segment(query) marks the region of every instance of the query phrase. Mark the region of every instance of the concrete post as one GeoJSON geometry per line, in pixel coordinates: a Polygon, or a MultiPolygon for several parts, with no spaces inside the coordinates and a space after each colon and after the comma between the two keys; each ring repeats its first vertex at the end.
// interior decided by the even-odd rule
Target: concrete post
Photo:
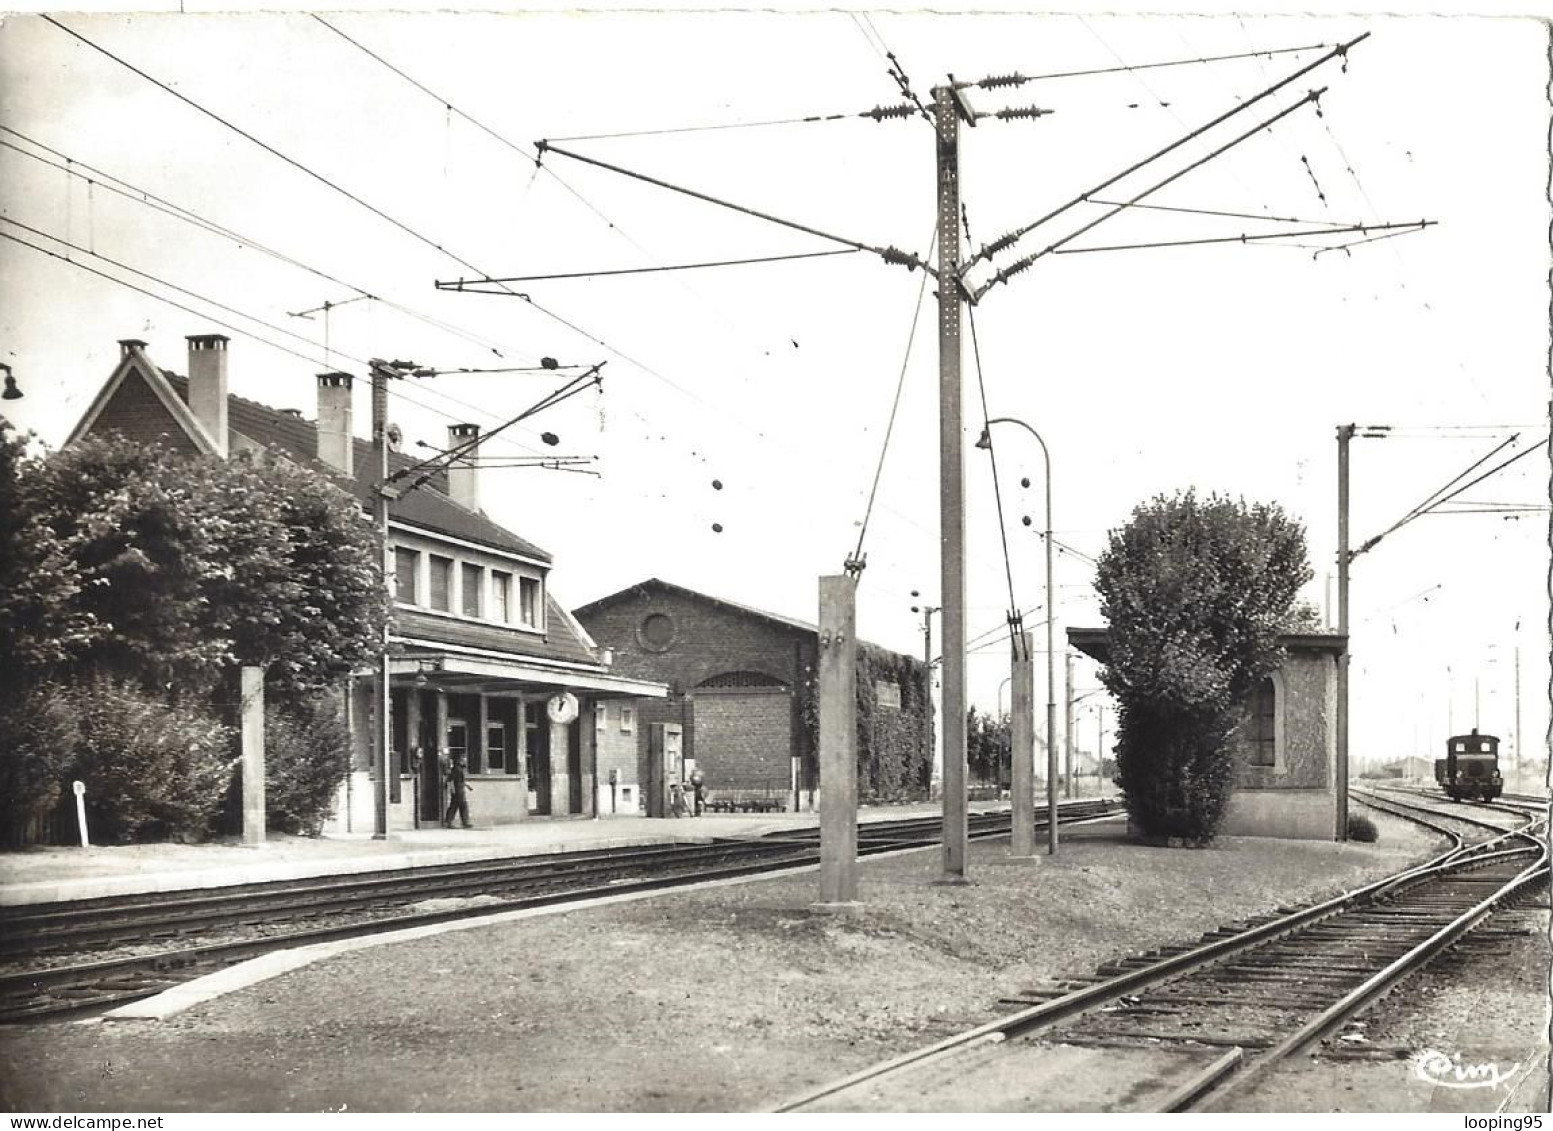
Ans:
{"type": "Polygon", "coordinates": [[[856,905],[857,889],[856,675],[855,582],[849,575],[833,575],[819,578],[819,719],[821,859],[820,872],[820,907],[835,909],[856,905]]]}
{"type": "Polygon", "coordinates": [[[242,806],[244,844],[263,844],[266,838],[264,717],[264,670],[257,666],[243,666],[240,675],[242,806]]]}
{"type": "Polygon", "coordinates": [[[551,795],[550,816],[556,816],[570,813],[569,737],[567,724],[548,721],[551,775],[551,795]]]}
{"type": "Polygon", "coordinates": [[[1034,739],[1033,716],[1034,695],[1033,672],[1033,634],[1027,631],[1019,634],[1015,641],[1012,667],[1011,744],[1011,791],[1012,831],[1010,857],[1017,859],[1034,859],[1034,739]]]}

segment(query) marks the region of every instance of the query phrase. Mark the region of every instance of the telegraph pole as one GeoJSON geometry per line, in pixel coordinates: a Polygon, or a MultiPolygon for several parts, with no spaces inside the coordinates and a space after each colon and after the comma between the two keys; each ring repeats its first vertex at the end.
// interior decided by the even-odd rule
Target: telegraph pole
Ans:
{"type": "Polygon", "coordinates": [[[1074,701],[1073,690],[1074,658],[1070,650],[1065,652],[1065,667],[1066,691],[1064,737],[1065,741],[1065,794],[1070,799],[1075,798],[1074,765],[1074,701]]]}
{"type": "MultiPolygon", "coordinates": [[[[378,537],[380,580],[386,595],[392,574],[388,560],[390,549],[388,529],[389,488],[387,422],[387,381],[392,374],[383,363],[374,359],[370,363],[371,375],[372,447],[374,479],[372,498],[374,528],[378,537]]],[[[385,619],[373,681],[373,765],[375,770],[373,839],[382,840],[388,837],[390,714],[388,625],[385,619]]]]}
{"type": "Polygon", "coordinates": [[[965,626],[966,579],[960,310],[965,299],[959,275],[961,234],[958,171],[958,132],[961,119],[974,126],[975,117],[961,92],[952,83],[932,90],[937,156],[937,226],[940,398],[940,467],[941,579],[943,662],[943,883],[965,883],[967,847],[965,626]]]}
{"type": "Polygon", "coordinates": [[[1337,427],[1338,457],[1338,550],[1337,554],[1338,630],[1345,640],[1338,659],[1336,719],[1336,763],[1334,768],[1336,809],[1335,839],[1340,842],[1347,840],[1349,736],[1349,574],[1352,555],[1349,550],[1349,447],[1356,425],[1346,424],[1337,427]]]}

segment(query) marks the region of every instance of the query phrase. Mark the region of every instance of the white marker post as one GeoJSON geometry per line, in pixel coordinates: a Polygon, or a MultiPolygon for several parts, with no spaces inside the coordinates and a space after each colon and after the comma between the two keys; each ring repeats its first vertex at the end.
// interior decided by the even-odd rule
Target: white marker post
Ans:
{"type": "Polygon", "coordinates": [[[85,785],[81,780],[75,780],[72,784],[76,802],[76,810],[80,840],[81,847],[90,847],[84,803],[85,785]]]}

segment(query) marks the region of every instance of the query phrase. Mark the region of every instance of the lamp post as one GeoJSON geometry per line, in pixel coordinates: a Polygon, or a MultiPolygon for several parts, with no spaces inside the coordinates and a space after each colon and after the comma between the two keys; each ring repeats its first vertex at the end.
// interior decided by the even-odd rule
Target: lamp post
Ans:
{"type": "Polygon", "coordinates": [[[1023,428],[1037,440],[1042,452],[1045,470],[1045,527],[1044,532],[1046,563],[1047,709],[1047,766],[1048,854],[1056,855],[1058,847],[1058,822],[1056,728],[1055,626],[1056,614],[1054,591],[1052,526],[1052,479],[1049,452],[1045,441],[1032,426],[1015,418],[995,418],[987,421],[976,446],[992,452],[990,426],[999,423],[1013,423],[1023,428]]]}
{"type": "Polygon", "coordinates": [[[1339,657],[1336,678],[1336,720],[1337,742],[1335,771],[1336,807],[1335,840],[1347,841],[1349,737],[1350,702],[1349,697],[1350,664],[1349,631],[1349,576],[1352,560],[1375,543],[1375,538],[1355,552],[1349,549],[1349,445],[1355,434],[1367,438],[1385,438],[1390,430],[1389,426],[1344,424],[1337,427],[1338,459],[1338,546],[1337,558],[1338,630],[1343,639],[1343,649],[1339,657]]]}

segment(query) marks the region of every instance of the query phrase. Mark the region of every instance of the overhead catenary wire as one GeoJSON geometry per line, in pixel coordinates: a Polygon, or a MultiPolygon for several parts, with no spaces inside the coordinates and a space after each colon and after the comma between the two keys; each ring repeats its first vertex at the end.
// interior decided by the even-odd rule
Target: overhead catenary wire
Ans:
{"type": "Polygon", "coordinates": [[[917,113],[931,123],[933,117],[913,90],[909,77],[897,57],[885,41],[868,13],[851,14],[854,21],[887,64],[887,73],[896,84],[901,93],[914,107],[917,113]]]}
{"type": "Polygon", "coordinates": [[[1249,59],[1269,58],[1278,55],[1298,53],[1324,49],[1330,45],[1322,43],[1305,46],[1180,59],[1138,64],[1124,64],[1113,67],[1083,69],[1074,71],[1052,72],[1026,76],[1017,72],[1011,74],[991,76],[978,80],[961,82],[954,85],[961,89],[972,87],[988,89],[1022,85],[1029,82],[1085,77],[1249,59]]]}
{"type": "MultiPolygon", "coordinates": [[[[1155,211],[1274,222],[1330,226],[1344,226],[1344,221],[1321,220],[1224,210],[1144,203],[1139,203],[1128,206],[1136,210],[1155,211]]],[[[1093,197],[1085,203],[1111,207],[1121,206],[1121,202],[1093,197]]],[[[1355,221],[1345,225],[1351,227],[1363,227],[1359,222],[1355,221]]]]}
{"type": "Polygon", "coordinates": [[[1371,538],[1350,553],[1350,559],[1355,558],[1373,548],[1386,536],[1410,522],[1429,513],[1474,486],[1548,444],[1550,438],[1544,437],[1540,442],[1520,452],[1459,487],[1444,497],[1418,508],[1379,534],[1371,538]]]}
{"type": "MultiPolygon", "coordinates": [[[[859,563],[865,560],[863,553],[867,533],[895,423],[925,295],[928,276],[924,273],[913,313],[896,388],[870,490],[855,549],[849,561],[859,563]]],[[[935,232],[930,241],[928,253],[930,258],[936,245],[936,224],[935,232]]]]}
{"type": "MultiPolygon", "coordinates": [[[[536,169],[542,168],[591,212],[650,259],[654,257],[555,171],[551,164],[541,164],[538,157],[460,109],[367,47],[320,18],[315,17],[343,40],[388,69],[443,106],[447,111],[469,122],[505,146],[534,163],[536,169]]],[[[658,370],[529,299],[529,305],[613,353],[693,402],[715,411],[759,438],[767,439],[766,434],[754,426],[716,407],[658,370]]],[[[913,518],[886,507],[911,525],[918,525],[913,518]]],[[[645,419],[632,410],[632,415],[645,424],[645,419]]],[[[922,264],[927,272],[932,273],[930,265],[922,264]]],[[[902,263],[910,259],[903,254],[902,263]]]]}
{"type": "Polygon", "coordinates": [[[716,123],[697,125],[621,131],[556,137],[548,140],[567,142],[610,140],[691,133],[727,131],[731,130],[839,122],[872,117],[876,122],[885,117],[902,117],[916,112],[915,108],[907,107],[905,113],[887,113],[878,108],[868,111],[831,113],[752,121],[716,123]]]}
{"type": "Polygon", "coordinates": [[[204,216],[113,175],[72,158],[18,131],[0,124],[0,130],[60,159],[64,164],[49,160],[12,143],[0,139],[0,146],[47,166],[63,170],[76,177],[85,178],[86,174],[76,170],[85,170],[100,178],[104,188],[138,204],[236,243],[357,294],[359,298],[373,299],[391,309],[467,342],[484,348],[499,357],[507,357],[498,344],[452,324],[342,279],[204,216]]]}
{"type": "MultiPolygon", "coordinates": [[[[309,177],[347,198],[417,241],[448,257],[468,269],[486,277],[491,275],[458,254],[328,178],[289,156],[223,117],[45,13],[42,18],[46,21],[247,140],[309,177]]],[[[550,318],[695,399],[699,399],[651,367],[639,361],[568,319],[529,299],[528,304],[550,318]]]]}
{"type": "Polygon", "coordinates": [[[1003,251],[1037,228],[1118,183],[1133,173],[1158,160],[1276,93],[1336,57],[1346,57],[1346,52],[1369,36],[1365,33],[1338,46],[1321,57],[1200,126],[1035,220],[985,245],[962,266],[962,274],[977,263],[1003,251]]]}
{"type": "MultiPolygon", "coordinates": [[[[541,170],[609,229],[650,260],[658,258],[588,199],[550,164],[543,163],[538,155],[462,109],[344,31],[315,14],[313,18],[344,41],[442,106],[447,116],[455,115],[498,143],[532,164],[533,170],[528,182],[530,186],[541,170]]],[[[569,326],[666,385],[697,403],[707,403],[657,370],[578,328],[569,326]]],[[[707,299],[687,286],[686,291],[711,306],[707,299]]],[[[530,303],[543,313],[555,317],[530,299],[530,303]]],[[[718,311],[725,320],[727,312],[718,311]]]]}
{"type": "Polygon", "coordinates": [[[1480,467],[1506,448],[1514,444],[1518,437],[1516,433],[1503,440],[1427,496],[1395,523],[1380,534],[1377,539],[1385,536],[1422,513],[1432,505],[1440,501],[1454,487],[1480,467]]]}
{"type": "MultiPolygon", "coordinates": [[[[598,374],[606,362],[600,362],[540,399],[484,436],[477,436],[466,442],[419,463],[400,469],[389,476],[386,483],[391,484],[418,473],[419,477],[404,490],[405,494],[427,483],[437,473],[445,470],[464,455],[514,425],[566,400],[587,388],[602,381],[598,374]]],[[[382,368],[382,363],[373,362],[374,368],[382,368]]]]}
{"type": "MultiPolygon", "coordinates": [[[[327,356],[322,358],[187,305],[81,261],[0,231],[0,237],[42,253],[114,283],[325,369],[333,368],[335,361],[327,356]]],[[[317,345],[311,339],[202,294],[101,254],[86,252],[95,258],[146,280],[311,347],[317,345]]],[[[465,423],[464,419],[392,388],[389,394],[456,423],[465,423]]],[[[0,220],[73,251],[84,252],[84,248],[1,215],[0,220]]],[[[370,366],[367,360],[340,353],[341,357],[363,367],[370,366]]],[[[431,394],[469,408],[474,408],[435,390],[426,390],[431,394]]],[[[501,416],[486,410],[476,410],[497,419],[501,416]]]]}
{"type": "Polygon", "coordinates": [[[1159,191],[1237,145],[1269,128],[1284,118],[1319,99],[1326,89],[1321,88],[1311,92],[1283,110],[1230,140],[1209,153],[1139,193],[1123,204],[1061,238],[1041,250],[1015,261],[996,273],[984,284],[973,291],[973,301],[980,298],[990,289],[1027,269],[1042,257],[1055,252],[1068,243],[1126,210],[1140,200],[1159,191]]]}
{"type": "Polygon", "coordinates": [[[552,281],[634,275],[771,263],[855,254],[860,250],[855,247],[821,251],[770,255],[736,259],[665,265],[519,276],[509,276],[493,279],[435,281],[436,288],[467,293],[502,293],[477,291],[474,284],[489,283],[516,283],[540,281],[552,281]]]}
{"type": "Polygon", "coordinates": [[[1008,608],[1008,623],[1012,638],[1021,630],[1022,618],[1017,606],[1002,498],[995,449],[991,440],[990,419],[976,327],[974,305],[966,308],[973,356],[984,423],[983,434],[987,439],[989,461],[991,465],[994,500],[1009,599],[1008,608]]]}
{"type": "Polygon", "coordinates": [[[932,274],[937,274],[923,258],[893,247],[883,247],[827,232],[809,225],[779,217],[772,214],[682,186],[557,146],[546,140],[535,143],[542,153],[553,153],[695,199],[861,251],[871,252],[887,262],[913,269],[920,268],[932,274]]]}
{"type": "MultiPolygon", "coordinates": [[[[1245,233],[1225,236],[1151,241],[1123,244],[1054,249],[1054,253],[1064,255],[1236,243],[1243,244],[1273,240],[1345,234],[1355,232],[1385,231],[1392,236],[1421,231],[1430,226],[1436,225],[1439,221],[1421,220],[1419,221],[1331,228],[1261,233],[1245,233]]],[[[1345,245],[1335,245],[1324,250],[1341,250],[1345,245]]],[[[1386,238],[1375,236],[1370,239],[1386,238]]]]}

